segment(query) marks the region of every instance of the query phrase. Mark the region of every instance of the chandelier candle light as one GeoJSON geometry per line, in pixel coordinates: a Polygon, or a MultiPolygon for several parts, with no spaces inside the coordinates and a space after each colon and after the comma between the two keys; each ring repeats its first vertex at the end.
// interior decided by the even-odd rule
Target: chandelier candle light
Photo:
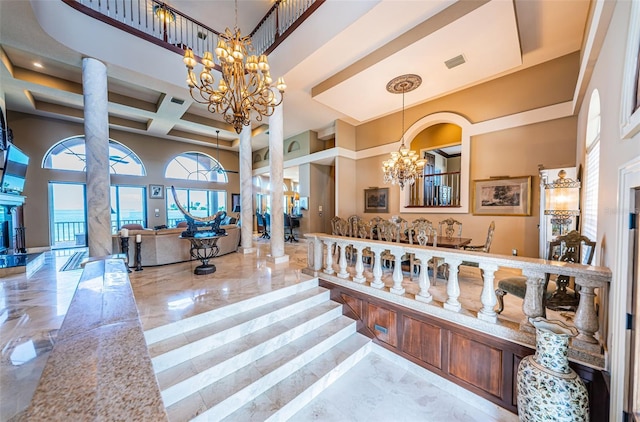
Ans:
{"type": "Polygon", "coordinates": [[[279,77],[275,86],[280,94],[279,99],[272,89],[272,79],[269,71],[270,67],[266,55],[247,55],[253,49],[250,36],[242,36],[237,26],[237,0],[235,4],[236,24],[233,34],[229,28],[219,35],[215,53],[222,75],[216,89],[215,80],[211,72],[216,66],[212,52],[205,52],[201,60],[204,67],[197,78],[194,69],[197,63],[191,49],[186,49],[183,61],[188,69],[187,83],[192,97],[197,103],[207,104],[209,112],[222,114],[225,121],[233,126],[238,134],[242,131],[242,126],[250,126],[251,110],[257,113],[256,120],[261,121],[263,116],[272,116],[274,108],[281,104],[286,86],[283,78],[279,77]]]}
{"type": "Polygon", "coordinates": [[[561,170],[558,174],[559,178],[552,182],[544,185],[545,189],[545,209],[544,214],[553,216],[550,223],[560,225],[560,235],[565,234],[572,221],[572,217],[580,215],[579,207],[580,197],[579,199],[580,182],[566,177],[566,170],[561,170]]]}
{"type": "Polygon", "coordinates": [[[418,178],[422,177],[425,164],[425,160],[421,159],[416,152],[407,148],[404,143],[404,110],[405,112],[404,94],[414,90],[419,87],[422,81],[420,76],[413,74],[408,74],[394,78],[387,84],[386,88],[388,92],[396,94],[402,93],[403,100],[402,109],[402,125],[401,144],[399,150],[391,153],[391,158],[383,162],[384,183],[398,184],[402,190],[405,184],[413,185],[418,178]]]}

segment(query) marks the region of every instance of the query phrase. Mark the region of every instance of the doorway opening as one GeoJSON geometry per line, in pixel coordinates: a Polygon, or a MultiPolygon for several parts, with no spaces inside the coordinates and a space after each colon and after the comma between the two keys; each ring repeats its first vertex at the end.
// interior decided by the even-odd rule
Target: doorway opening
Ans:
{"type": "Polygon", "coordinates": [[[49,212],[51,248],[56,249],[83,247],[87,246],[86,205],[86,189],[84,184],[69,183],[49,182],[50,212],[49,212]]]}

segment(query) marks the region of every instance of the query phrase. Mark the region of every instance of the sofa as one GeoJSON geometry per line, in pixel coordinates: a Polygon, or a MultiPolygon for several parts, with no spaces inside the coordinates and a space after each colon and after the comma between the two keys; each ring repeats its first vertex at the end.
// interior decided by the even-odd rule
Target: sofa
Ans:
{"type": "MultiPolygon", "coordinates": [[[[130,229],[128,232],[129,236],[129,250],[128,257],[129,266],[133,267],[135,263],[135,242],[137,234],[141,236],[141,263],[143,267],[148,266],[155,266],[188,261],[193,259],[190,255],[190,250],[191,244],[188,240],[179,238],[185,228],[168,228],[166,229],[130,229]]],[[[228,235],[218,240],[217,245],[219,248],[218,256],[220,256],[237,251],[240,241],[240,228],[236,225],[219,226],[224,229],[228,235]]],[[[121,252],[121,242],[119,234],[112,236],[112,247],[113,253],[117,253],[121,252]]]]}

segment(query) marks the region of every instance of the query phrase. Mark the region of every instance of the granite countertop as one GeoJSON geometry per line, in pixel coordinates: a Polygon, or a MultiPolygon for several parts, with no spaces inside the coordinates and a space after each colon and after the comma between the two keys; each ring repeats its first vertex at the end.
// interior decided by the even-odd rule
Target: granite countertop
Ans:
{"type": "Polygon", "coordinates": [[[87,264],[37,388],[30,406],[27,411],[25,420],[69,421],[88,420],[166,421],[167,417],[151,362],[134,298],[124,263],[121,259],[107,259],[87,264]]]}

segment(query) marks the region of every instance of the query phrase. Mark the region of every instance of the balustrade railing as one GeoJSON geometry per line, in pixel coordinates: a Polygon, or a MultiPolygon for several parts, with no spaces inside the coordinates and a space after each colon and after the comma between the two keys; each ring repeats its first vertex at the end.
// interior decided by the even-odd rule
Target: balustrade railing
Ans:
{"type": "Polygon", "coordinates": [[[85,222],[79,221],[81,222],[76,221],[72,222],[54,222],[54,242],[56,243],[74,241],[75,243],[76,235],[85,233],[85,222]]]}
{"type": "MultiPolygon", "coordinates": [[[[195,55],[201,57],[205,51],[213,52],[217,44],[217,35],[225,28],[213,29],[184,14],[163,2],[154,0],[61,0],[71,6],[90,15],[109,22],[121,29],[150,40],[160,41],[167,47],[178,52],[187,48],[193,49],[195,55]],[[105,17],[100,18],[96,13],[105,17]]],[[[287,31],[292,30],[326,0],[288,0],[276,2],[267,14],[250,34],[256,54],[265,54],[269,52],[287,36],[287,31]]]]}
{"type": "MultiPolygon", "coordinates": [[[[465,309],[464,313],[474,315],[478,319],[492,323],[500,323],[498,316],[494,309],[497,303],[494,279],[499,268],[519,269],[527,279],[527,288],[522,308],[523,316],[519,328],[530,332],[535,331],[527,319],[545,315],[542,293],[546,273],[573,277],[580,293],[579,304],[572,321],[580,334],[571,341],[573,347],[595,355],[601,355],[606,337],[606,326],[607,300],[611,273],[608,268],[582,265],[563,262],[480,253],[461,250],[405,244],[313,233],[304,235],[309,239],[308,267],[315,275],[334,277],[378,289],[388,288],[389,292],[410,300],[426,303],[459,314],[463,309],[460,299],[462,289],[472,288],[458,281],[459,268],[464,264],[478,266],[482,284],[482,290],[473,302],[481,304],[473,309],[465,309]],[[432,284],[428,274],[429,261],[433,258],[448,265],[448,276],[445,295],[441,303],[436,304],[431,290],[432,284]],[[417,284],[412,281],[412,274],[407,278],[402,271],[402,263],[412,253],[421,267],[417,279],[417,284]],[[385,251],[385,258],[391,253],[394,262],[391,277],[383,276],[382,257],[385,251]],[[373,257],[366,272],[363,261],[365,249],[373,257]],[[414,293],[407,293],[408,282],[415,285],[414,293]]],[[[434,283],[438,274],[436,267],[433,272],[434,283]]]]}
{"type": "Polygon", "coordinates": [[[423,175],[415,184],[411,186],[410,206],[431,207],[460,207],[460,199],[461,187],[460,180],[461,172],[447,172],[449,173],[427,174],[423,175]]]}

